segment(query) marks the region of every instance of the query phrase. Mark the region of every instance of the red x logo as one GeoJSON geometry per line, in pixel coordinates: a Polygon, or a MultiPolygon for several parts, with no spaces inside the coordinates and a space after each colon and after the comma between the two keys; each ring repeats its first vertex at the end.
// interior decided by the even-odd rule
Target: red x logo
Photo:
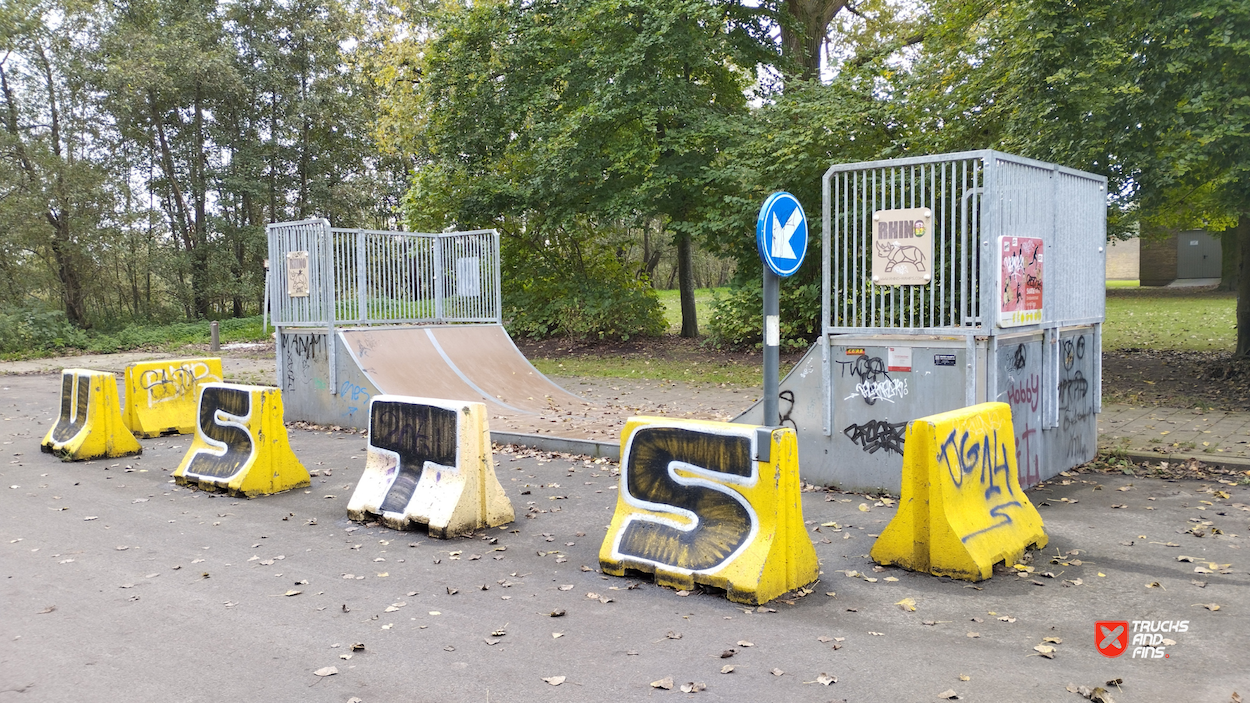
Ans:
{"type": "Polygon", "coordinates": [[[1129,642],[1129,623],[1125,621],[1098,621],[1095,625],[1095,643],[1099,652],[1105,656],[1114,658],[1119,656],[1125,652],[1129,642]]]}

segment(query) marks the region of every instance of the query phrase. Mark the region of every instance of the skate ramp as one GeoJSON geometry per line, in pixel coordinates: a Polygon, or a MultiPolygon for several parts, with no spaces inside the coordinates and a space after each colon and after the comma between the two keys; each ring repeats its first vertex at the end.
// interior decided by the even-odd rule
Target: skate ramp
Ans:
{"type": "Polygon", "coordinates": [[[339,333],[347,350],[359,368],[378,391],[390,395],[402,395],[483,402],[493,414],[537,414],[549,410],[553,403],[582,401],[553,383],[527,361],[500,325],[465,325],[439,327],[344,329],[339,333]]]}

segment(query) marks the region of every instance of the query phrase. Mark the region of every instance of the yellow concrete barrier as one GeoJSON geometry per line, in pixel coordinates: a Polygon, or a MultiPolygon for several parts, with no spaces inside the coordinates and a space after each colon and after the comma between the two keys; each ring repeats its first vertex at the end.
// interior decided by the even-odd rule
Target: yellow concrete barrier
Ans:
{"type": "Polygon", "coordinates": [[[1015,563],[1030,544],[1042,548],[1048,543],[1041,517],[1019,485],[1010,407],[1004,403],[986,403],[918,419],[909,423],[904,448],[901,497],[897,514],[874,544],[870,555],[876,562],[972,581],[990,578],[995,562],[1015,563]]]}
{"type": "Polygon", "coordinates": [[[142,453],[142,447],[125,425],[121,416],[116,379],[112,373],[80,369],[65,369],[62,373],[60,409],[58,420],[45,436],[41,444],[41,450],[59,456],[64,462],[107,457],[118,457],[142,453]]]}
{"type": "Polygon", "coordinates": [[[195,435],[186,455],[174,473],[175,480],[181,484],[248,497],[275,493],[310,485],[310,475],[291,450],[286,429],[283,423],[283,408],[280,390],[276,388],[219,383],[200,384],[195,435]]]}
{"type": "Polygon", "coordinates": [[[188,359],[153,361],[131,364],[125,369],[123,386],[125,393],[123,417],[127,427],[137,436],[149,438],[171,433],[188,434],[195,432],[199,384],[223,381],[221,358],[192,358],[188,359]]]}
{"type": "Polygon", "coordinates": [[[485,404],[380,394],[371,400],[366,468],[348,504],[348,517],[359,522],[374,517],[393,529],[410,529],[419,524],[426,525],[430,536],[444,538],[510,522],[514,519],[514,510],[495,474],[485,404]]]}
{"type": "Polygon", "coordinates": [[[622,432],[621,477],[616,511],[599,553],[602,571],[620,576],[631,570],[653,573],[658,584],[689,590],[697,583],[724,589],[731,601],[755,605],[769,601],[787,592],[818,580],[819,563],[803,522],[796,434],[793,430],[706,421],[673,420],[656,417],[631,417],[622,432]]]}

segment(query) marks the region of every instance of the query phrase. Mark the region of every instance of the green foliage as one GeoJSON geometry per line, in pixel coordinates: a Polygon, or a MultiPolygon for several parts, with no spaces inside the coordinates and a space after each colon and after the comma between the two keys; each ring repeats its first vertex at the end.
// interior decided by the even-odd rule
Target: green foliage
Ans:
{"type": "MultiPolygon", "coordinates": [[[[747,345],[762,349],[762,281],[757,279],[733,288],[726,297],[715,296],[710,324],[710,344],[736,347],[747,345]]],[[[782,351],[803,350],[820,335],[821,294],[819,277],[813,282],[802,283],[784,278],[781,284],[779,302],[781,346],[782,351]]]]}
{"type": "Polygon", "coordinates": [[[504,275],[504,323],[513,336],[531,338],[564,337],[580,340],[626,340],[636,336],[659,336],[666,329],[663,308],[652,288],[633,278],[612,256],[600,256],[579,276],[570,276],[563,270],[549,268],[543,271],[531,271],[526,275],[504,275]]]}
{"type": "Polygon", "coordinates": [[[32,353],[39,354],[71,348],[84,348],[88,341],[87,334],[69,323],[64,312],[59,310],[50,311],[20,310],[9,313],[0,313],[0,354],[13,355],[24,353],[32,353]]]}
{"type": "MultiPolygon", "coordinates": [[[[111,353],[141,349],[173,349],[189,344],[205,345],[210,341],[210,322],[181,322],[162,325],[140,324],[119,325],[111,329],[82,330],[70,324],[62,311],[19,310],[0,314],[0,354],[8,358],[45,356],[76,353],[111,353]]],[[[268,341],[269,335],[262,330],[262,316],[226,319],[219,322],[219,336],[223,343],[268,341]]]]}

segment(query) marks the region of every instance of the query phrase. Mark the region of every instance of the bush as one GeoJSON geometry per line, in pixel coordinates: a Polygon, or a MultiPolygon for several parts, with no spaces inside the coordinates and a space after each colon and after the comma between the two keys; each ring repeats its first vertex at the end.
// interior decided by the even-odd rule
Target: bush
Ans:
{"type": "MultiPolygon", "coordinates": [[[[724,297],[714,294],[711,319],[709,323],[709,341],[712,345],[737,347],[751,345],[755,348],[762,348],[762,281],[758,278],[738,284],[724,297]]],[[[782,351],[798,351],[806,348],[820,335],[821,285],[819,280],[787,285],[787,280],[781,282],[779,304],[781,343],[782,351]]]]}
{"type": "Polygon", "coordinates": [[[662,306],[653,290],[644,282],[632,278],[612,260],[605,260],[594,273],[579,276],[567,271],[541,276],[533,276],[519,280],[515,274],[504,283],[504,316],[506,326],[512,336],[539,339],[559,336],[579,340],[626,340],[636,336],[660,336],[667,328],[662,306]]]}
{"type": "Polygon", "coordinates": [[[45,352],[85,346],[88,338],[86,333],[72,326],[62,311],[42,311],[23,309],[8,314],[0,313],[0,354],[15,354],[45,352]]]}

